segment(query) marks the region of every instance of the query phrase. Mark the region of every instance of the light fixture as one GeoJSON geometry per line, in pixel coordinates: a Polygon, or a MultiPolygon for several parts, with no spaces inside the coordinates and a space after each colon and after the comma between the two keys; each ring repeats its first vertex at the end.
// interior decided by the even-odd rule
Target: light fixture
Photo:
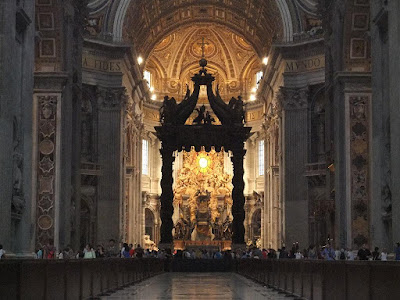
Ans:
{"type": "Polygon", "coordinates": [[[157,98],[155,94],[152,94],[151,99],[151,100],[155,101],[157,98]]]}
{"type": "Polygon", "coordinates": [[[137,61],[140,66],[143,62],[143,58],[140,56],[138,56],[137,61]]]}
{"type": "Polygon", "coordinates": [[[199,160],[199,165],[201,169],[203,169],[207,168],[208,164],[208,160],[204,157],[201,157],[199,160]]]}
{"type": "Polygon", "coordinates": [[[154,91],[154,87],[150,87],[150,92],[153,93],[154,91]]]}
{"type": "Polygon", "coordinates": [[[264,57],[262,61],[264,65],[267,65],[268,63],[268,57],[266,57],[268,56],[264,57]]]}
{"type": "Polygon", "coordinates": [[[253,87],[252,92],[252,93],[256,93],[257,89],[257,87],[253,87]]]}
{"type": "Polygon", "coordinates": [[[253,94],[251,94],[250,97],[250,101],[255,101],[256,100],[256,96],[253,94]]]}

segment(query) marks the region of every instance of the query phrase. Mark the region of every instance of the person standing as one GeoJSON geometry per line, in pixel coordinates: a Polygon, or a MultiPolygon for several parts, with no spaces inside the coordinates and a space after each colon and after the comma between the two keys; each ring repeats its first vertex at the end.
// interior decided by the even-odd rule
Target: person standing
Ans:
{"type": "Polygon", "coordinates": [[[325,260],[332,261],[336,260],[335,259],[335,252],[330,244],[327,244],[323,250],[321,254],[325,260]]]}
{"type": "Polygon", "coordinates": [[[312,243],[309,247],[308,252],[308,258],[311,259],[317,259],[318,257],[316,249],[314,245],[312,243]]]}
{"type": "Polygon", "coordinates": [[[282,248],[279,254],[279,259],[284,259],[288,258],[288,254],[285,247],[282,247],[282,248]]]}
{"type": "Polygon", "coordinates": [[[354,252],[350,249],[347,249],[347,260],[349,260],[354,261],[355,257],[355,256],[354,252]]]}
{"type": "Polygon", "coordinates": [[[118,257],[120,253],[120,252],[117,248],[115,244],[115,240],[110,238],[109,243],[106,253],[106,257],[118,257]]]}
{"type": "Polygon", "coordinates": [[[372,260],[381,260],[380,257],[379,248],[377,247],[375,247],[373,252],[372,253],[372,260]]]}
{"type": "Polygon", "coordinates": [[[43,259],[43,249],[41,248],[40,247],[36,253],[36,258],[39,259],[43,259]]]}
{"type": "Polygon", "coordinates": [[[96,258],[96,255],[94,250],[90,244],[87,244],[83,252],[84,252],[84,254],[83,258],[86,259],[91,259],[96,258]]]}
{"type": "Polygon", "coordinates": [[[400,261],[400,242],[398,242],[396,243],[395,254],[395,259],[396,261],[400,261]]]}
{"type": "Polygon", "coordinates": [[[56,249],[54,245],[53,246],[54,241],[51,239],[49,239],[47,244],[44,246],[43,251],[43,258],[48,259],[54,259],[55,257],[56,249]]]}
{"type": "Polygon", "coordinates": [[[342,260],[346,260],[346,254],[344,249],[342,248],[340,251],[339,259],[342,260]]]}
{"type": "Polygon", "coordinates": [[[142,248],[140,244],[138,244],[136,250],[135,248],[135,253],[137,258],[143,258],[144,253],[144,249],[142,248]]]}
{"type": "Polygon", "coordinates": [[[0,243],[0,260],[4,259],[5,257],[5,250],[4,250],[2,245],[0,243]]]}
{"type": "Polygon", "coordinates": [[[363,244],[361,248],[359,250],[357,255],[359,260],[368,260],[371,255],[371,252],[367,249],[365,244],[363,244]]]}
{"type": "Polygon", "coordinates": [[[388,256],[386,249],[384,248],[381,253],[380,256],[381,261],[387,261],[387,254],[388,256]]]}

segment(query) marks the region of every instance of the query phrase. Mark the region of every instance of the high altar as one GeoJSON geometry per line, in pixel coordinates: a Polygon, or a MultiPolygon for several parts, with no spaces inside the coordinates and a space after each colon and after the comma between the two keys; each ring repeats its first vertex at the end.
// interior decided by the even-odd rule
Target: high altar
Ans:
{"type": "Polygon", "coordinates": [[[244,204],[243,158],[245,154],[244,143],[250,136],[251,127],[244,127],[244,104],[240,97],[231,99],[228,103],[221,99],[218,88],[215,95],[212,84],[215,78],[206,71],[207,62],[204,57],[200,61],[201,68],[198,74],[193,76],[194,90],[191,95],[189,88],[183,100],[178,104],[175,99],[165,96],[163,104],[160,110],[160,118],[161,126],[155,126],[156,133],[162,144],[160,151],[162,158],[161,199],[161,238],[160,245],[177,249],[194,246],[209,247],[217,247],[223,250],[231,248],[231,244],[244,246],[244,221],[245,217],[244,204]],[[204,105],[196,109],[201,85],[206,86],[208,101],[213,112],[221,125],[214,125],[215,121],[214,117],[204,105]],[[174,187],[173,166],[177,152],[183,152],[184,158],[183,168],[179,171],[174,187]],[[223,161],[225,151],[228,152],[233,165],[233,178],[224,172],[223,161]],[[187,122],[194,109],[198,114],[191,125],[187,122]]]}
{"type": "Polygon", "coordinates": [[[233,218],[232,213],[232,176],[224,170],[224,153],[213,150],[207,153],[204,150],[197,152],[193,149],[189,152],[183,151],[183,167],[179,170],[174,190],[174,213],[173,217],[174,225],[174,245],[175,249],[182,249],[187,247],[200,246],[212,246],[227,249],[231,247],[232,229],[232,222],[233,218]]]}

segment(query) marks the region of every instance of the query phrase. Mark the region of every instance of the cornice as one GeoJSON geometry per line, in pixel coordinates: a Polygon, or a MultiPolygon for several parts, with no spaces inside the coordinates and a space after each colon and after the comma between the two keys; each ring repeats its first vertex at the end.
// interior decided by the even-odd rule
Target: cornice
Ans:
{"type": "Polygon", "coordinates": [[[63,91],[64,88],[68,81],[68,73],[64,72],[35,72],[34,75],[34,88],[35,92],[55,92],[59,93],[63,91]]]}

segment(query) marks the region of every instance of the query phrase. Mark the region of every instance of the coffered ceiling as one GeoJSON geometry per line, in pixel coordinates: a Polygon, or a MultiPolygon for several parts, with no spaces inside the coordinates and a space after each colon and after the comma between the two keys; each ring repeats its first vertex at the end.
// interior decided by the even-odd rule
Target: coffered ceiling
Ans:
{"type": "MultiPolygon", "coordinates": [[[[192,87],[191,77],[199,71],[199,61],[202,56],[202,46],[204,38],[204,54],[208,62],[207,70],[217,78],[215,84],[219,85],[220,93],[228,100],[239,95],[248,95],[256,85],[256,74],[261,68],[260,59],[252,45],[247,40],[233,32],[226,26],[210,23],[201,23],[197,25],[186,25],[163,38],[152,50],[147,59],[145,69],[152,73],[151,84],[156,93],[160,93],[158,98],[162,98],[162,92],[179,98],[186,93],[186,84],[192,87]]],[[[205,90],[200,94],[200,98],[206,97],[205,90]]]]}
{"type": "Polygon", "coordinates": [[[126,14],[124,25],[124,41],[132,41],[137,51],[146,57],[150,54],[154,47],[173,32],[187,25],[195,25],[206,24],[209,26],[222,25],[226,27],[233,33],[246,38],[248,42],[259,56],[267,54],[274,38],[279,38],[282,34],[282,24],[279,12],[275,0],[137,0],[130,5],[126,14]]]}

